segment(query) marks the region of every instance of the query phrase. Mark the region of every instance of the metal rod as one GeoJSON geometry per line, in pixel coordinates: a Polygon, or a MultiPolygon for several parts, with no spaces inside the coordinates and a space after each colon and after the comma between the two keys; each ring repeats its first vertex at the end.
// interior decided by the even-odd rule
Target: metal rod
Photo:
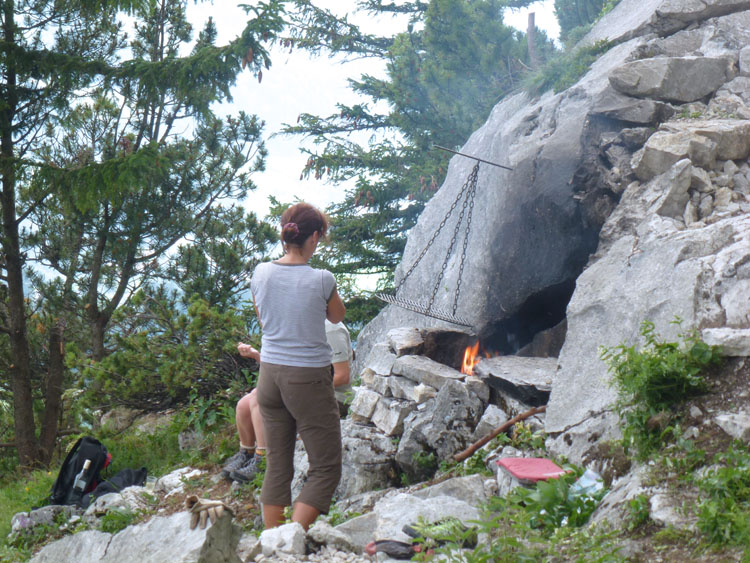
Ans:
{"type": "Polygon", "coordinates": [[[499,164],[480,158],[470,155],[453,150],[442,146],[437,145],[433,145],[433,147],[442,150],[458,155],[470,158],[485,163],[508,170],[514,170],[512,168],[499,164]]]}

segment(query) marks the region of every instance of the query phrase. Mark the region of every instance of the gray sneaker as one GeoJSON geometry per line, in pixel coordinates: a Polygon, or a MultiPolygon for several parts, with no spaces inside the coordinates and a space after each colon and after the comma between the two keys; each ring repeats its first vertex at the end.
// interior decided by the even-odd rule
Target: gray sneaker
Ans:
{"type": "Polygon", "coordinates": [[[230,472],[229,477],[233,480],[242,483],[246,483],[252,480],[262,469],[262,463],[264,460],[263,456],[255,455],[241,467],[230,472]]]}
{"type": "Polygon", "coordinates": [[[231,472],[242,467],[253,459],[254,455],[244,449],[240,449],[237,453],[230,457],[224,465],[221,471],[221,477],[225,479],[230,479],[231,472]]]}

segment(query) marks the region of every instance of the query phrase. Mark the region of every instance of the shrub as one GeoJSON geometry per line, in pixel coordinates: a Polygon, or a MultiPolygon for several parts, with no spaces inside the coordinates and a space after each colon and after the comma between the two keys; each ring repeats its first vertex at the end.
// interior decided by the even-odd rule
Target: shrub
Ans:
{"type": "Polygon", "coordinates": [[[589,518],[607,491],[603,488],[594,494],[571,494],[571,485],[581,476],[581,471],[570,467],[566,467],[572,470],[558,478],[537,482],[535,488],[527,489],[519,486],[510,493],[509,500],[523,506],[531,515],[530,523],[532,527],[542,528],[549,532],[561,526],[578,527],[588,522],[589,518]]]}
{"type": "Polygon", "coordinates": [[[627,521],[627,527],[628,531],[633,531],[647,523],[650,519],[650,501],[648,496],[644,494],[641,494],[629,500],[628,506],[629,510],[627,521]]]}
{"type": "Polygon", "coordinates": [[[130,526],[137,519],[137,514],[127,510],[110,510],[103,515],[100,520],[100,528],[102,532],[114,534],[130,526]]]}
{"type": "Polygon", "coordinates": [[[716,455],[713,462],[720,466],[711,470],[697,480],[698,487],[705,493],[705,497],[698,506],[698,528],[706,535],[709,542],[719,545],[735,545],[750,546],[750,453],[744,445],[738,443],[727,451],[716,455]]]}
{"type": "Polygon", "coordinates": [[[118,330],[111,345],[113,352],[99,362],[93,364],[72,350],[68,359],[69,365],[78,363],[84,370],[86,402],[93,407],[104,408],[120,405],[144,411],[156,411],[188,402],[192,394],[202,397],[213,397],[233,384],[250,388],[254,380],[250,369],[256,362],[239,356],[235,347],[239,340],[246,340],[250,329],[241,313],[232,309],[220,310],[195,297],[186,310],[181,310],[176,297],[157,289],[151,295],[140,291],[125,308],[118,310],[116,320],[118,330]]]}
{"type": "Polygon", "coordinates": [[[599,56],[609,50],[612,45],[609,41],[602,40],[593,44],[563,52],[547,61],[540,69],[527,75],[524,79],[523,88],[533,95],[538,95],[550,89],[557,93],[575,84],[589,69],[593,62],[597,60],[599,56]]]}
{"type": "Polygon", "coordinates": [[[721,361],[719,349],[702,342],[695,332],[679,335],[683,342],[666,342],[659,339],[652,322],[644,321],[641,326],[641,334],[645,340],[645,346],[639,350],[634,346],[621,345],[600,351],[602,359],[607,363],[619,396],[617,405],[623,425],[624,439],[623,444],[627,451],[631,447],[635,448],[637,456],[642,459],[657,450],[676,433],[675,424],[678,420],[673,408],[689,397],[705,392],[707,384],[701,373],[706,368],[721,361]]]}

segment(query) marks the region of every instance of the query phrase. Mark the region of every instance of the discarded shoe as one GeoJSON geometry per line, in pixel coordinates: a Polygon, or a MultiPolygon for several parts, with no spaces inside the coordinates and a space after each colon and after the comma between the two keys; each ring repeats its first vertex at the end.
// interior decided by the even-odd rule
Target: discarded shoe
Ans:
{"type": "Polygon", "coordinates": [[[420,521],[410,526],[406,524],[401,531],[415,539],[420,538],[428,544],[432,544],[443,545],[447,543],[455,543],[465,548],[475,548],[477,544],[477,532],[475,527],[469,528],[456,518],[450,517],[431,523],[427,523],[420,521]]]}
{"type": "Polygon", "coordinates": [[[240,449],[239,451],[228,459],[221,471],[221,477],[229,480],[231,472],[240,468],[250,461],[255,456],[246,450],[240,449]]]}
{"type": "Polygon", "coordinates": [[[230,479],[242,483],[246,483],[252,480],[262,469],[261,464],[263,457],[255,454],[245,464],[229,473],[230,479]]]}
{"type": "Polygon", "coordinates": [[[369,555],[374,555],[379,552],[384,553],[390,557],[396,559],[402,559],[406,560],[411,559],[414,554],[418,552],[412,544],[394,540],[376,540],[368,543],[365,547],[365,552],[369,555]]]}

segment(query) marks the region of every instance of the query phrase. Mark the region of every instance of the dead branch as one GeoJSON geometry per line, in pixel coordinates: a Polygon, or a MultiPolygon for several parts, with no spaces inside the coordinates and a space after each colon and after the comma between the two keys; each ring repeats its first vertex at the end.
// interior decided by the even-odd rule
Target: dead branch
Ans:
{"type": "Polygon", "coordinates": [[[453,456],[453,458],[456,462],[460,462],[470,457],[480,448],[502,432],[504,432],[516,423],[535,415],[546,411],[546,405],[542,406],[536,407],[518,415],[507,421],[473,444],[463,451],[453,456]]]}

